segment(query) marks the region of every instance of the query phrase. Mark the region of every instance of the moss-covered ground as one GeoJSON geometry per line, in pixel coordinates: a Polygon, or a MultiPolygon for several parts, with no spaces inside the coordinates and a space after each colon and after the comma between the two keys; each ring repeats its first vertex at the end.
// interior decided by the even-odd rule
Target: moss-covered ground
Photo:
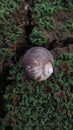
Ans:
{"type": "Polygon", "coordinates": [[[73,85],[73,1],[71,0],[43,0],[0,0],[0,130],[73,130],[73,90],[72,91],[73,85]],[[42,46],[46,48],[51,51],[54,57],[54,72],[51,77],[47,80],[42,82],[38,82],[30,80],[26,75],[23,70],[23,56],[26,51],[33,46],[42,46]]]}

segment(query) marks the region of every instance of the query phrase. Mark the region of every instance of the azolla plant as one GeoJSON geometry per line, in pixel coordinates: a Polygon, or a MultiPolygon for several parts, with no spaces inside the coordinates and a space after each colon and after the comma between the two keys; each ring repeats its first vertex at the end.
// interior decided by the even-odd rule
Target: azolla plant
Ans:
{"type": "Polygon", "coordinates": [[[7,113],[5,117],[2,122],[2,123],[4,127],[8,126],[12,127],[12,130],[55,130],[53,129],[58,130],[62,129],[65,130],[72,130],[72,107],[73,109],[72,102],[72,96],[73,76],[73,54],[63,54],[56,59],[54,65],[54,72],[51,77],[47,80],[42,82],[37,82],[27,79],[23,72],[22,63],[22,58],[19,62],[17,66],[13,66],[12,69],[11,71],[10,69],[10,74],[13,78],[15,80],[13,80],[11,85],[7,86],[6,91],[4,96],[4,100],[6,101],[5,109],[7,113]]]}

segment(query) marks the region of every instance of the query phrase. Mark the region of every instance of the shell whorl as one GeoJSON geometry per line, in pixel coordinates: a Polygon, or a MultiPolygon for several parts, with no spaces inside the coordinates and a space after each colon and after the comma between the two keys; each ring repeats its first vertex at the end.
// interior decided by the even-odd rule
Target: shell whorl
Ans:
{"type": "Polygon", "coordinates": [[[53,67],[51,63],[49,61],[44,67],[43,74],[48,78],[53,72],[53,67]]]}

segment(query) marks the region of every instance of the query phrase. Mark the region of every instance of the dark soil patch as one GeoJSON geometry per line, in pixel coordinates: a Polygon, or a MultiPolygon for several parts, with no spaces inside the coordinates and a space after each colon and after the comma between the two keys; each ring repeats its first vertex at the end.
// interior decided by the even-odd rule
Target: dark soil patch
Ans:
{"type": "Polygon", "coordinates": [[[69,18],[73,19],[73,10],[72,10],[62,9],[64,10],[59,10],[58,12],[53,15],[53,17],[58,28],[62,26],[66,25],[67,20],[71,19],[69,18]]]}
{"type": "Polygon", "coordinates": [[[8,80],[7,82],[6,78],[8,75],[8,69],[5,69],[4,71],[0,73],[0,105],[1,103],[0,108],[0,118],[3,118],[4,117],[6,112],[5,113],[4,106],[4,101],[3,97],[6,87],[8,83],[8,80]]]}

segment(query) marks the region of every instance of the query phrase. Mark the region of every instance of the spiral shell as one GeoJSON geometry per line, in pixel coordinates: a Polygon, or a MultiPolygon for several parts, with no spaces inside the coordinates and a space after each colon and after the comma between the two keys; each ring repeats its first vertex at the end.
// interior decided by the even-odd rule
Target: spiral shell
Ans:
{"type": "Polygon", "coordinates": [[[33,79],[31,80],[43,81],[50,77],[50,76],[53,72],[53,66],[52,66],[54,59],[53,61],[53,56],[52,55],[46,48],[40,47],[34,47],[30,49],[24,54],[23,62],[23,66],[25,71],[29,78],[33,79]]]}

